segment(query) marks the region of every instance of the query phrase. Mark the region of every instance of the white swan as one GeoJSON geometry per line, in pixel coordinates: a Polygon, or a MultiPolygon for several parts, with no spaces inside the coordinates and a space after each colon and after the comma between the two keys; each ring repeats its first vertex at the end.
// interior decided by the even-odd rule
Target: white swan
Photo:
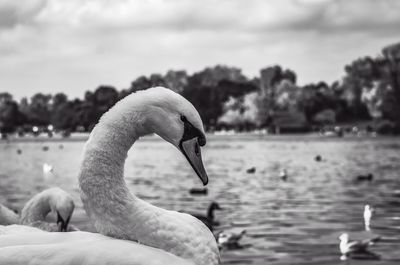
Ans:
{"type": "Polygon", "coordinates": [[[19,216],[11,210],[0,204],[0,225],[5,225],[18,224],[40,228],[40,229],[51,232],[58,231],[76,231],[77,229],[71,225],[68,226],[70,219],[74,210],[74,203],[72,197],[66,192],[60,188],[54,187],[45,190],[35,195],[27,202],[21,211],[21,216],[19,216]],[[46,216],[51,212],[57,217],[57,223],[50,223],[45,221],[46,216]]]}
{"type": "Polygon", "coordinates": [[[58,187],[54,187],[45,190],[37,194],[26,203],[21,212],[20,224],[36,227],[49,232],[60,231],[64,232],[67,231],[73,231],[78,230],[73,226],[68,226],[69,222],[74,210],[75,205],[71,195],[58,187]],[[45,221],[46,216],[51,212],[57,217],[57,223],[50,223],[45,221]]]}
{"type": "Polygon", "coordinates": [[[19,223],[19,218],[18,214],[1,204],[0,205],[0,225],[8,225],[15,224],[19,223]]]}
{"type": "MultiPolygon", "coordinates": [[[[190,215],[156,207],[138,198],[129,192],[123,177],[125,160],[129,149],[139,137],[154,132],[178,148],[182,152],[204,184],[209,181],[201,160],[200,146],[205,144],[203,125],[198,113],[192,105],[181,96],[167,89],[159,87],[135,93],[123,99],[102,116],[99,123],[93,130],[86,144],[79,179],[82,200],[86,211],[98,231],[105,235],[125,240],[118,240],[96,234],[86,232],[60,233],[41,233],[33,232],[24,238],[19,234],[7,235],[7,239],[14,244],[4,244],[0,251],[0,263],[21,250],[40,259],[45,251],[53,261],[64,264],[107,264],[111,261],[115,264],[178,264],[214,265],[219,263],[219,251],[214,236],[203,223],[190,215]]],[[[0,238],[0,242],[6,241],[0,238]]]]}

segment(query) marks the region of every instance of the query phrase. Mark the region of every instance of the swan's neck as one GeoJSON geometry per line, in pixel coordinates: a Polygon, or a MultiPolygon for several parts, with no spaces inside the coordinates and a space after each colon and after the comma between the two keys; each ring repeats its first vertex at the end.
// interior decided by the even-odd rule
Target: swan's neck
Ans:
{"type": "Polygon", "coordinates": [[[50,194],[44,193],[43,193],[39,195],[41,196],[36,196],[34,197],[29,201],[27,203],[24,207],[21,212],[21,218],[20,220],[21,224],[29,224],[40,221],[44,221],[46,216],[51,210],[51,202],[52,198],[50,194]]]}
{"type": "Polygon", "coordinates": [[[0,224],[7,225],[14,224],[18,224],[19,222],[20,217],[14,212],[1,204],[0,205],[0,224]]]}
{"type": "Polygon", "coordinates": [[[122,117],[119,121],[114,123],[100,122],[93,130],[85,147],[84,156],[79,179],[82,200],[86,211],[93,222],[97,230],[101,233],[119,238],[125,238],[129,224],[132,221],[130,216],[136,212],[142,212],[145,203],[134,195],[130,193],[124,180],[124,166],[128,151],[137,139],[141,136],[148,133],[144,128],[143,124],[139,118],[133,128],[126,128],[127,124],[122,117]]]}
{"type": "Polygon", "coordinates": [[[161,249],[181,257],[191,260],[196,264],[217,264],[219,257],[218,250],[214,238],[206,226],[190,215],[165,210],[152,205],[138,198],[129,192],[124,179],[124,166],[128,151],[137,139],[141,136],[149,133],[151,129],[151,120],[146,121],[147,117],[144,112],[124,109],[124,104],[118,103],[113,109],[102,117],[99,123],[94,129],[85,147],[84,155],[79,178],[82,202],[86,211],[98,232],[102,234],[117,238],[138,241],[143,244],[161,249]]]}

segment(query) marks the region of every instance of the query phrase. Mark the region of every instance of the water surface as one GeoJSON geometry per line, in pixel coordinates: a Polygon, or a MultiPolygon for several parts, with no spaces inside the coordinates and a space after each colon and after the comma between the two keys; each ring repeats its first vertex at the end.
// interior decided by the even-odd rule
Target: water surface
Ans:
{"type": "MultiPolygon", "coordinates": [[[[177,149],[157,138],[151,137],[138,141],[130,151],[125,168],[126,181],[133,193],[158,206],[168,209],[205,212],[210,201],[216,201],[226,209],[215,214],[223,229],[238,231],[245,228],[248,234],[241,240],[242,248],[222,251],[222,264],[400,264],[400,185],[399,181],[400,163],[400,138],[375,138],[325,139],[306,136],[284,137],[256,136],[236,137],[212,136],[203,150],[203,159],[210,178],[207,196],[191,196],[188,191],[192,187],[202,187],[201,182],[177,149]],[[344,262],[339,260],[338,237],[343,231],[358,239],[380,234],[382,241],[370,249],[381,257],[377,259],[349,260],[344,262]],[[372,205],[376,210],[372,220],[371,231],[365,233],[362,214],[365,203],[372,205]],[[374,179],[370,182],[357,182],[355,176],[372,172],[374,179]],[[288,181],[282,181],[278,175],[284,167],[288,173],[288,181]],[[246,169],[256,167],[255,174],[247,174],[246,169]],[[314,160],[317,154],[322,156],[321,163],[314,160]]],[[[0,143],[0,202],[20,210],[25,202],[39,191],[52,186],[59,186],[73,194],[77,207],[71,222],[82,229],[93,230],[82,208],[77,186],[77,174],[84,142],[20,142],[0,143]],[[42,171],[43,162],[54,166],[54,175],[44,175],[42,171]],[[49,146],[49,151],[43,151],[43,146],[49,146]],[[22,154],[17,153],[18,148],[22,150],[22,154]]]]}

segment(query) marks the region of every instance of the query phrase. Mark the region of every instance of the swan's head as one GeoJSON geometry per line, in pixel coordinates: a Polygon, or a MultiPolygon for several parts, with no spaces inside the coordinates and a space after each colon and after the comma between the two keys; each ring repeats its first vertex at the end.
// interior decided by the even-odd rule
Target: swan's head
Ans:
{"type": "Polygon", "coordinates": [[[59,188],[53,188],[49,189],[49,193],[51,193],[50,205],[51,211],[57,215],[57,223],[58,229],[60,232],[64,232],[68,231],[68,225],[72,215],[75,207],[74,202],[72,198],[68,193],[63,190],[59,188]]]}
{"type": "Polygon", "coordinates": [[[202,121],[198,112],[190,102],[180,95],[169,89],[160,87],[156,87],[135,93],[143,95],[146,106],[145,110],[146,120],[144,126],[148,128],[149,132],[155,133],[178,148],[186,158],[205,186],[208,182],[208,177],[203,164],[200,147],[206,144],[205,134],[202,121]]]}

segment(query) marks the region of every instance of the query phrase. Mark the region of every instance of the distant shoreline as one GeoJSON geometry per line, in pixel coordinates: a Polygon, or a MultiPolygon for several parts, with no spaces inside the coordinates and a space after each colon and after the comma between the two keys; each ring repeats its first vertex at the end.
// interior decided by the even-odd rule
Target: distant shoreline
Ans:
{"type": "MultiPolygon", "coordinates": [[[[211,141],[215,139],[222,140],[253,140],[258,139],[276,141],[291,141],[302,140],[306,141],[310,140],[314,141],[315,140],[345,140],[370,140],[386,138],[400,138],[399,136],[394,136],[380,135],[374,136],[366,135],[360,136],[347,134],[342,137],[328,136],[321,136],[320,134],[316,133],[288,134],[267,134],[245,133],[239,133],[223,135],[218,135],[211,133],[207,133],[207,140],[211,141]]],[[[89,133],[73,133],[68,137],[63,137],[59,135],[54,135],[52,138],[44,135],[40,135],[36,137],[32,136],[17,137],[13,136],[5,140],[5,139],[0,140],[0,144],[15,143],[24,143],[63,142],[83,142],[87,141],[89,137],[89,133]]],[[[160,140],[162,139],[155,135],[150,135],[139,138],[141,140],[149,141],[160,140]]]]}

